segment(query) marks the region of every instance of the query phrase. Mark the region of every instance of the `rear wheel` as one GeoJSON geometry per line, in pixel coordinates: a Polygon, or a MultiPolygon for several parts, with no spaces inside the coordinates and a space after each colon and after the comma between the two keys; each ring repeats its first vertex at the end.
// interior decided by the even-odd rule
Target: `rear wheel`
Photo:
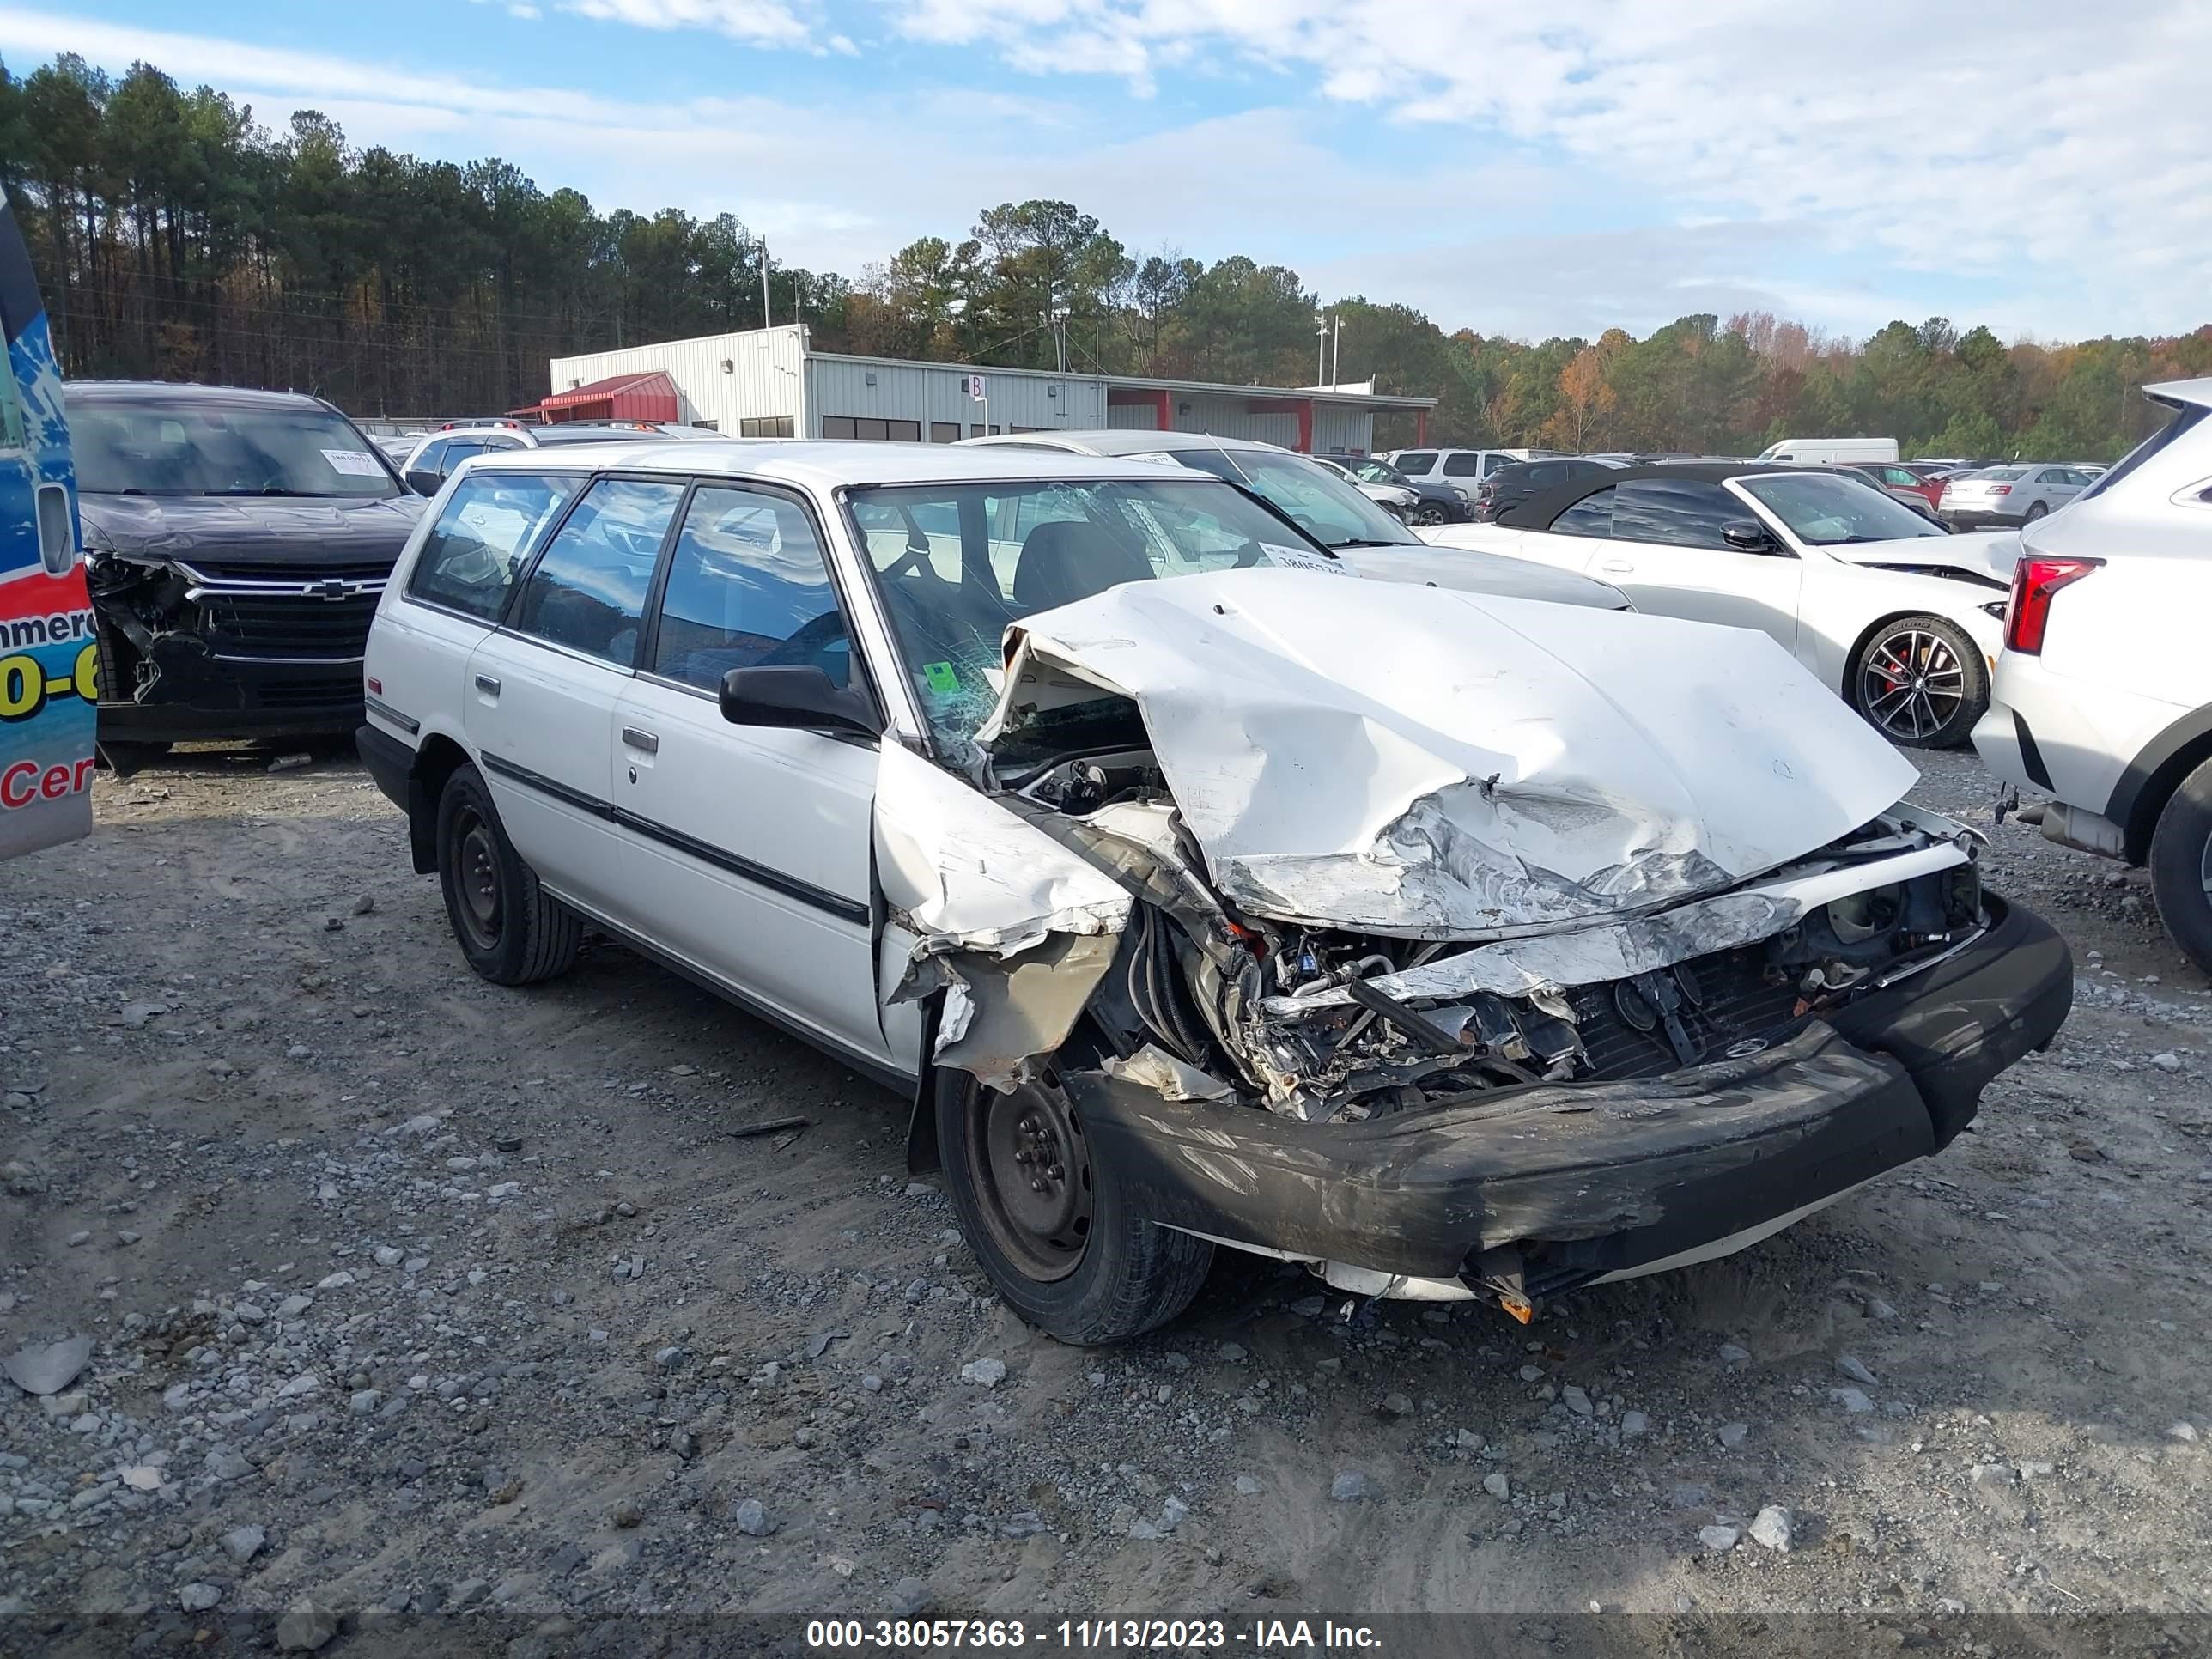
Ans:
{"type": "Polygon", "coordinates": [[[2033,522],[2045,516],[2048,511],[2047,504],[2039,501],[2032,504],[2027,509],[2024,516],[2025,522],[2033,522]]]}
{"type": "Polygon", "coordinates": [[[1898,619],[1878,630],[1859,653],[1851,677],[1854,707],[1892,742],[1910,748],[1948,748],[1964,742],[1988,706],[1988,675],[1978,647],[1954,624],[1938,617],[1922,615],[1898,619]]]}
{"type": "Polygon", "coordinates": [[[936,1076],[936,1115],[941,1165],[965,1237],[1001,1296],[1023,1318],[1063,1341],[1085,1346],[1114,1343],[1156,1328],[1182,1312],[1201,1286],[1214,1255],[1211,1242],[1156,1225],[1129,1213],[1112,1167],[1094,1160],[1076,1109],[1049,1068],[1042,1079],[1005,1094],[986,1088],[965,1073],[941,1069],[936,1076]]]}
{"type": "Polygon", "coordinates": [[[437,823],[438,868],[450,925],[470,964],[480,975],[495,983],[514,987],[556,976],[573,965],[581,942],[581,919],[543,890],[534,872],[507,839],[482,775],[472,765],[463,764],[448,777],[440,799],[437,823]]]}
{"type": "Polygon", "coordinates": [[[2203,971],[2212,975],[2212,761],[2207,761],[2185,777],[2161,812],[2154,833],[2148,862],[2153,893],[2161,920],[2178,946],[2203,971]]]}

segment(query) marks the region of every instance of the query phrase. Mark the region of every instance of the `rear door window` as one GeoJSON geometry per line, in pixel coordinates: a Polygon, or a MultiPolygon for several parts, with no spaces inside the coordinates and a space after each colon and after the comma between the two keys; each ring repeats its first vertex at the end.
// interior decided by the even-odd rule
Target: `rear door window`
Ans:
{"type": "Polygon", "coordinates": [[[1549,527],[1553,533],[1602,538],[1613,535],[1614,498],[1619,487],[1607,487],[1583,498],[1555,518],[1549,527]]]}
{"type": "Polygon", "coordinates": [[[480,475],[459,483],[426,540],[409,579],[408,596],[494,623],[503,612],[514,580],[542,536],[580,486],[580,478],[500,472],[480,475]]]}
{"type": "Polygon", "coordinates": [[[1726,550],[1728,545],[1721,526],[1749,516],[1742,504],[1717,484],[1693,480],[1627,483],[1616,487],[1611,533],[1614,538],[1648,544],[1726,550]]]}
{"type": "Polygon", "coordinates": [[[1483,457],[1475,453],[1461,453],[1444,456],[1442,472],[1448,477],[1477,477],[1480,476],[1483,457]]]}
{"type": "Polygon", "coordinates": [[[686,488],[677,481],[602,478],[595,483],[553,537],[525,586],[514,625],[517,631],[627,667],[633,664],[643,604],[666,532],[686,488]]]}

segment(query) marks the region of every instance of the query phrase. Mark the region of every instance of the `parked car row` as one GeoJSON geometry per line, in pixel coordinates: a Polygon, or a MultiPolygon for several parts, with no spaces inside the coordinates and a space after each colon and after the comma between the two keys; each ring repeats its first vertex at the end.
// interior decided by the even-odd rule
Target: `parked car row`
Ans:
{"type": "MultiPolygon", "coordinates": [[[[1911,749],[1972,740],[2001,779],[2051,797],[2040,818],[2051,839],[2143,863],[2176,941],[2212,972],[2212,672],[2185,631],[2212,592],[2212,380],[2148,388],[2172,422],[2112,470],[2016,462],[1944,474],[1933,462],[1785,465],[1423,450],[1423,472],[1203,434],[1051,431],[927,447],[660,441],[629,431],[457,425],[415,441],[416,488],[335,409],[311,397],[125,384],[71,386],[106,748],[125,762],[174,737],[326,732],[349,720],[444,890],[463,953],[503,983],[556,971],[588,921],[916,1091],[915,1157],[943,1161],[971,1244],[1011,1303],[1073,1340],[1106,1340],[1168,1316],[1214,1242],[1286,1252],[1343,1287],[1529,1298],[1668,1259],[1632,1225],[1593,1247],[1565,1191],[1510,1264],[1456,1218],[1486,1213],[1490,1094],[1661,1077],[1676,1090],[1730,1043],[1795,1055],[1804,1032],[1712,986],[1747,964],[1856,986],[1776,934],[1691,957],[1698,996],[1604,966],[1630,866],[1638,934],[1713,945],[1698,906],[1818,877],[1833,937],[1897,952],[1870,977],[1910,994],[1835,999],[1814,1021],[1904,1060],[1932,1151],[1954,1133],[1985,1075],[2053,1024],[2065,997],[2063,951],[2025,914],[1961,889],[1956,831],[1912,810],[1857,730],[1911,749]],[[1313,1220],[1266,1179],[1224,1191],[1170,1152],[1177,1115],[1253,1169],[1273,1168],[1286,1118],[1346,1128],[1406,1111],[1468,1156],[1364,1222],[1313,1220]],[[1620,802],[1620,845],[1516,845],[1482,775],[1480,810],[1452,781],[1458,746],[1519,757],[1511,787],[1620,802]],[[1523,714],[1453,689],[1471,644],[1495,662],[1527,650],[1523,714]],[[1530,973],[1564,987],[1570,1033],[1515,1000],[1530,973]],[[1474,884],[1452,848],[1547,881],[1474,884]],[[1405,523],[1455,505],[1472,455],[1475,522],[1405,523]],[[764,766],[807,795],[805,812],[743,780],[764,766]],[[1801,823],[1796,775],[1850,825],[1801,823]],[[1516,719],[1553,733],[1542,754],[1516,747],[1516,719]],[[1206,896],[1200,912],[1155,908],[1170,891],[1206,896]],[[1063,990],[1017,990],[1032,963],[1063,990]],[[1834,693],[1864,726],[1828,724],[1834,693]]],[[[1745,1189],[1699,1222],[1722,1249],[1777,1225],[1771,1191],[1745,1189]]],[[[1364,1142],[1325,1136],[1331,1168],[1366,1190],[1364,1142]]],[[[1827,1164],[1788,1212],[1830,1194],[1827,1164]]]]}
{"type": "Polygon", "coordinates": [[[1894,742],[1916,748],[1962,743],[1985,708],[2017,541],[2009,536],[1955,537],[1855,474],[1741,463],[1599,468],[1513,506],[1492,523],[1424,532],[1430,541],[1529,558],[1619,586],[1641,611],[1753,629],[1768,635],[1894,742]]]}

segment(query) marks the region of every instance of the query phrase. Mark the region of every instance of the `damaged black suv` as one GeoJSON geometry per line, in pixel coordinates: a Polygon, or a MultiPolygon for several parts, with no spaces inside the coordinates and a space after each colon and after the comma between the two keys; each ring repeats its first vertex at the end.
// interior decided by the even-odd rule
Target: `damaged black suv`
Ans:
{"type": "Polygon", "coordinates": [[[66,388],[89,581],[100,647],[99,740],[110,762],[125,769],[176,740],[348,733],[362,720],[364,641],[386,577],[426,503],[406,489],[375,446],[327,401],[301,394],[157,382],[76,382],[66,388]]]}

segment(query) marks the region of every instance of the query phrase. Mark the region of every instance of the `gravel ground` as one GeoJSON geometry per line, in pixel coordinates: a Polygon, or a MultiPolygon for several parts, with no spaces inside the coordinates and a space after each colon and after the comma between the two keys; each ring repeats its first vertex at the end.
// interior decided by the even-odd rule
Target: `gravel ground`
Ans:
{"type": "MultiPolygon", "coordinates": [[[[543,1619],[629,1611],[1074,1613],[1584,1609],[2176,1613],[2212,1607],[2212,1000],[2159,928],[2137,876],[2000,826],[1988,879],[2062,924],[2082,971],[2076,1012],[2057,1043],[1992,1086],[1975,1134],[1729,1261],[1573,1297],[1523,1330],[1495,1312],[1326,1302],[1296,1269],[1227,1258],[1193,1312],[1156,1337],[1112,1352],[1074,1351],[1031,1334],[991,1297],[941,1195],[903,1170],[903,1103],[613,946],[596,944],[571,977],[527,993],[478,982],[450,943],[434,882],[409,872],[402,822],[349,759],[269,775],[265,757],[196,750],[123,781],[102,775],[92,839],[3,867],[0,1354],[81,1334],[94,1346],[77,1381],[44,1401],[0,1382],[0,1632],[58,1650],[94,1615],[127,1615],[181,1642],[227,1615],[295,1607],[294,1646],[410,1613],[477,1607],[543,1619]],[[734,1128],[791,1113],[811,1121],[798,1134],[740,1139],[734,1128]]],[[[1918,799],[1988,827],[1990,782],[1970,754],[1932,757],[1918,799]]]]}

